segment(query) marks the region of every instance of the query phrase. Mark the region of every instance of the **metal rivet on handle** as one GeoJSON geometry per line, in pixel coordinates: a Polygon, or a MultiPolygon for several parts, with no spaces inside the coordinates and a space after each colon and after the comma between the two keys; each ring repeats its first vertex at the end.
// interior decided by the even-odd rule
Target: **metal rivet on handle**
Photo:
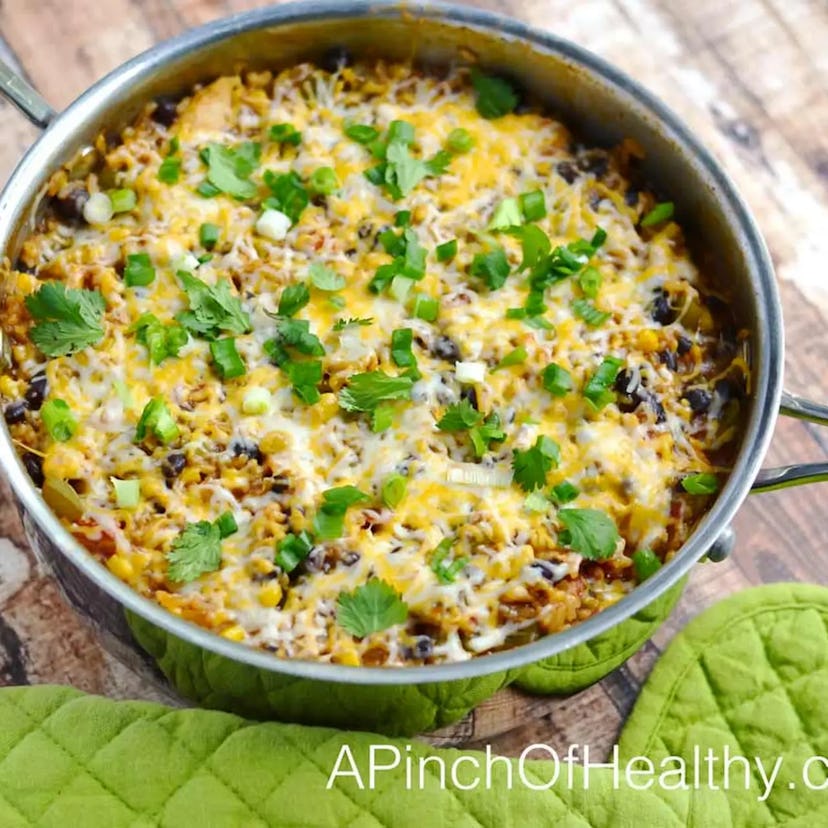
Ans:
{"type": "Polygon", "coordinates": [[[717,539],[709,549],[706,556],[709,561],[716,563],[723,561],[731,555],[735,544],[735,534],[732,528],[728,525],[721,533],[717,539]]]}

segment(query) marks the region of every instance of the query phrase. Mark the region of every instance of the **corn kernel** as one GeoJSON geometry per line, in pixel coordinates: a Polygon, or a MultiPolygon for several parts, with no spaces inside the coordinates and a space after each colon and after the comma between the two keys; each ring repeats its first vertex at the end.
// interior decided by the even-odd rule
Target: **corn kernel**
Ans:
{"type": "Polygon", "coordinates": [[[107,559],[107,567],[119,578],[125,581],[131,580],[134,576],[134,568],[131,562],[121,554],[116,554],[107,559]]]}
{"type": "Polygon", "coordinates": [[[268,574],[273,571],[274,565],[271,561],[265,558],[255,558],[250,562],[250,566],[253,571],[262,574],[268,574]]]}
{"type": "Polygon", "coordinates": [[[646,329],[639,332],[637,339],[638,348],[645,353],[649,353],[657,350],[659,346],[659,338],[656,332],[651,329],[646,329]]]}
{"type": "Polygon", "coordinates": [[[246,636],[246,634],[242,627],[238,625],[234,625],[220,632],[220,634],[227,639],[233,641],[240,642],[244,640],[246,636]]]}
{"type": "Polygon", "coordinates": [[[285,450],[288,446],[287,436],[282,432],[274,431],[266,434],[259,443],[261,451],[266,454],[274,453],[285,450]]]}
{"type": "Polygon", "coordinates": [[[326,422],[336,415],[339,409],[337,398],[335,394],[331,393],[325,393],[320,396],[319,401],[311,408],[312,419],[314,425],[319,425],[326,422]]]}
{"type": "Polygon", "coordinates": [[[271,581],[261,588],[259,595],[259,603],[263,606],[269,608],[277,607],[282,598],[282,589],[279,583],[275,581],[271,581]]]}
{"type": "Polygon", "coordinates": [[[336,659],[337,663],[349,666],[359,666],[360,662],[358,654],[354,651],[342,652],[344,653],[337,654],[336,659]]]}

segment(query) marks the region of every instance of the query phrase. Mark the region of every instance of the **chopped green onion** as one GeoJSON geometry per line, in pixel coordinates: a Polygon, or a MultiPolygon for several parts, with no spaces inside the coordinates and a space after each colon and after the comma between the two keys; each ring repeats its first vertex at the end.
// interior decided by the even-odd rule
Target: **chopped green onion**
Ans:
{"type": "Polygon", "coordinates": [[[288,286],[284,289],[280,297],[278,308],[278,316],[292,317],[310,301],[310,293],[307,287],[304,283],[300,282],[288,286]]]}
{"type": "Polygon", "coordinates": [[[404,228],[410,226],[411,222],[411,210],[402,210],[395,213],[394,222],[396,227],[404,228]]]}
{"type": "Polygon", "coordinates": [[[213,248],[218,241],[220,233],[220,229],[216,224],[210,223],[202,223],[199,229],[199,240],[201,245],[208,250],[213,248]]]}
{"type": "Polygon", "coordinates": [[[542,379],[543,387],[551,394],[556,397],[564,397],[573,387],[573,382],[570,373],[563,368],[553,363],[546,367],[542,373],[542,379]]]}
{"type": "Polygon", "coordinates": [[[168,184],[173,184],[177,183],[180,177],[181,167],[181,159],[177,157],[169,156],[164,158],[159,168],[157,176],[159,181],[168,184]]]}
{"type": "Polygon", "coordinates": [[[577,299],[573,301],[571,306],[574,314],[585,322],[590,327],[598,327],[603,324],[611,317],[611,313],[599,310],[592,303],[585,299],[577,299]]]}
{"type": "Polygon", "coordinates": [[[497,245],[487,252],[476,254],[473,259],[469,271],[471,275],[482,279],[490,290],[500,289],[505,284],[510,272],[510,267],[505,251],[502,246],[497,245]]]}
{"type": "Polygon", "coordinates": [[[391,356],[394,362],[397,366],[407,368],[417,366],[416,358],[412,350],[413,332],[412,328],[403,328],[394,330],[391,337],[391,356]]]}
{"type": "Polygon", "coordinates": [[[632,555],[632,559],[636,577],[639,583],[645,581],[657,572],[661,568],[662,564],[654,552],[649,549],[638,549],[632,555]]]}
{"type": "Polygon", "coordinates": [[[248,389],[245,394],[242,403],[242,412],[247,415],[260,415],[268,413],[271,403],[271,394],[266,388],[255,386],[248,389]]]}
{"type": "Polygon", "coordinates": [[[397,507],[405,495],[407,486],[407,481],[405,477],[399,474],[392,474],[383,482],[381,490],[381,498],[384,505],[388,508],[393,509],[397,507]]]}
{"type": "Polygon", "coordinates": [[[522,363],[526,360],[528,355],[525,347],[519,346],[503,357],[493,370],[493,372],[508,367],[522,363]]]}
{"type": "Polygon", "coordinates": [[[109,477],[114,489],[117,507],[126,509],[137,507],[140,501],[140,481],[137,479],[122,480],[115,477],[109,477]]]}
{"type": "Polygon", "coordinates": [[[590,246],[593,253],[599,249],[603,245],[607,238],[607,233],[602,227],[597,227],[590,242],[590,246]]]}
{"type": "Polygon", "coordinates": [[[127,410],[134,408],[135,403],[130,390],[123,380],[115,380],[113,383],[113,387],[124,409],[127,410]]]}
{"type": "Polygon", "coordinates": [[[67,403],[61,399],[51,399],[44,403],[40,411],[41,419],[50,435],[55,440],[59,442],[65,442],[71,438],[77,429],[77,423],[67,403]]]}
{"type": "Polygon", "coordinates": [[[155,277],[155,271],[148,254],[145,253],[127,254],[124,272],[124,284],[131,287],[138,286],[146,286],[152,283],[155,277]]]}
{"type": "Polygon", "coordinates": [[[715,474],[709,473],[698,473],[684,477],[681,482],[682,488],[687,492],[694,495],[708,495],[716,492],[719,486],[718,479],[715,474]]]}
{"type": "Polygon", "coordinates": [[[289,144],[293,146],[299,146],[302,136],[300,132],[296,130],[292,124],[288,123],[280,123],[271,126],[268,132],[268,136],[273,142],[280,143],[289,144]]]}
{"type": "Polygon", "coordinates": [[[549,498],[540,490],[536,490],[528,494],[524,500],[524,507],[527,511],[537,513],[548,512],[550,505],[549,498]]]}
{"type": "Polygon", "coordinates": [[[379,135],[379,131],[370,125],[360,124],[352,124],[346,127],[344,131],[347,137],[361,144],[367,144],[376,139],[379,135]]]}
{"type": "Polygon", "coordinates": [[[525,221],[536,221],[544,218],[547,214],[545,196],[542,190],[536,190],[521,194],[518,199],[520,208],[525,221]]]}
{"type": "Polygon", "coordinates": [[[130,189],[120,189],[110,191],[109,195],[112,206],[113,213],[117,213],[128,212],[135,208],[137,201],[136,193],[130,189]]]}
{"type": "Polygon", "coordinates": [[[371,415],[371,429],[373,433],[380,433],[390,428],[393,423],[394,409],[391,405],[378,405],[373,411],[371,415]]]}
{"type": "Polygon", "coordinates": [[[577,497],[580,492],[578,488],[570,482],[565,480],[551,488],[550,494],[552,498],[558,505],[562,505],[572,501],[577,497]]]}
{"type": "Polygon", "coordinates": [[[439,300],[433,298],[419,292],[415,297],[413,312],[415,317],[429,322],[433,322],[437,319],[439,312],[439,300]]]}
{"type": "Polygon", "coordinates": [[[415,282],[415,280],[400,275],[396,275],[391,281],[389,289],[389,295],[397,302],[404,304],[407,299],[411,289],[415,282]]]}
{"type": "Polygon", "coordinates": [[[523,218],[520,206],[517,198],[506,198],[498,204],[488,225],[488,230],[504,230],[511,227],[519,226],[523,224],[523,218]]]}
{"type": "Polygon", "coordinates": [[[585,296],[594,299],[597,295],[602,282],[602,277],[600,271],[591,266],[584,269],[577,279],[579,285],[585,296]]]}
{"type": "Polygon", "coordinates": [[[238,353],[236,347],[236,341],[234,337],[228,337],[210,342],[210,350],[219,376],[224,380],[236,378],[245,374],[246,370],[244,363],[238,353]]]}
{"type": "Polygon", "coordinates": [[[601,364],[584,386],[583,395],[592,408],[597,412],[615,400],[615,394],[611,389],[624,363],[622,359],[610,356],[605,358],[601,364]]]}
{"type": "Polygon", "coordinates": [[[672,217],[674,212],[674,202],[663,202],[658,204],[641,219],[640,224],[643,227],[650,227],[660,223],[672,217]]]}
{"type": "Polygon", "coordinates": [[[148,402],[143,410],[136,427],[136,443],[144,440],[148,432],[153,434],[162,444],[167,444],[179,435],[179,430],[163,398],[155,397],[148,402]]]}
{"type": "Polygon", "coordinates": [[[443,584],[448,584],[453,583],[457,575],[468,563],[468,559],[464,557],[455,559],[447,564],[445,560],[451,551],[451,548],[454,542],[454,538],[443,538],[434,550],[430,558],[430,567],[437,577],[438,581],[443,584]]]}
{"type": "Polygon", "coordinates": [[[320,195],[330,195],[334,193],[338,190],[340,185],[334,169],[327,166],[315,169],[311,174],[308,182],[310,190],[320,195]]]}
{"type": "Polygon", "coordinates": [[[288,534],[278,543],[275,563],[286,573],[292,572],[301,562],[307,558],[313,547],[313,537],[306,531],[301,531],[298,535],[288,534]]]}
{"type": "Polygon", "coordinates": [[[471,73],[471,80],[476,93],[476,108],[479,114],[487,119],[499,118],[513,111],[519,103],[519,98],[512,84],[500,77],[485,75],[474,66],[471,73]]]}
{"type": "Polygon", "coordinates": [[[223,539],[228,537],[238,531],[238,524],[232,512],[228,511],[222,514],[215,522],[215,524],[219,530],[220,536],[223,539]]]}
{"type": "Polygon", "coordinates": [[[470,132],[464,128],[455,128],[448,135],[446,141],[446,145],[450,151],[459,154],[465,153],[472,149],[474,145],[474,139],[470,132]]]}
{"type": "Polygon", "coordinates": [[[436,247],[436,256],[439,262],[444,262],[448,261],[456,257],[458,246],[457,239],[453,239],[441,244],[436,247]]]}

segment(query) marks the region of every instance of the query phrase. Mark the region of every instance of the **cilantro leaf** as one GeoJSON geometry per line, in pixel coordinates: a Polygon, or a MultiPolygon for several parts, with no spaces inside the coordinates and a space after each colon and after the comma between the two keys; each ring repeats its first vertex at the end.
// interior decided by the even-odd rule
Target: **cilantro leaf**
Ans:
{"type": "Polygon", "coordinates": [[[503,287],[510,272],[510,268],[504,248],[498,245],[485,253],[479,253],[474,256],[469,271],[471,275],[482,279],[491,291],[503,287]]]}
{"type": "Polygon", "coordinates": [[[718,479],[715,474],[709,473],[697,473],[686,476],[682,479],[681,484],[683,489],[690,494],[699,495],[706,495],[713,494],[718,490],[719,486],[718,479]]]}
{"type": "Polygon", "coordinates": [[[346,285],[346,281],[344,277],[337,273],[332,269],[320,262],[315,262],[311,264],[308,272],[311,282],[317,289],[328,292],[335,292],[343,289],[346,285]]]}
{"type": "Polygon", "coordinates": [[[406,621],[408,614],[408,607],[393,587],[381,580],[374,578],[352,592],[341,592],[337,602],[337,620],[340,626],[355,637],[362,638],[373,632],[377,632],[406,621]]]}
{"type": "Polygon", "coordinates": [[[486,418],[483,423],[470,429],[469,434],[474,450],[476,458],[481,458],[489,448],[490,442],[499,442],[505,439],[506,433],[502,430],[499,415],[495,412],[491,412],[486,418]]]}
{"type": "Polygon", "coordinates": [[[166,556],[168,563],[167,575],[169,580],[179,582],[187,582],[195,580],[204,574],[219,569],[221,561],[221,533],[218,525],[207,521],[201,521],[194,523],[188,523],[184,530],[173,541],[171,547],[166,556]]]}
{"type": "Polygon", "coordinates": [[[186,329],[178,324],[172,324],[164,325],[154,314],[144,313],[129,327],[128,332],[135,332],[137,341],[146,347],[152,364],[160,364],[166,357],[177,357],[181,348],[187,343],[189,336],[186,329]]]}
{"type": "Polygon", "coordinates": [[[496,412],[492,412],[484,420],[482,414],[471,406],[467,399],[449,406],[443,416],[437,423],[437,428],[443,431],[454,432],[468,430],[476,458],[481,458],[489,448],[489,443],[504,440],[506,435],[502,429],[500,419],[496,412]]]}
{"type": "Polygon", "coordinates": [[[189,301],[190,310],[176,314],[176,320],[192,333],[209,339],[216,338],[221,331],[244,335],[252,329],[250,317],[243,307],[239,298],[232,293],[229,281],[223,279],[213,286],[209,285],[185,271],[179,271],[177,275],[181,281],[189,301]]]}
{"type": "Polygon", "coordinates": [[[263,348],[270,358],[278,365],[282,365],[290,359],[287,348],[292,348],[302,354],[310,356],[322,356],[326,353],[324,347],[316,335],[310,332],[310,324],[308,320],[292,319],[285,317],[276,317],[276,336],[264,343],[263,348]]]}
{"type": "Polygon", "coordinates": [[[464,399],[457,403],[450,405],[443,416],[437,423],[438,430],[452,432],[466,430],[478,424],[482,418],[482,414],[472,406],[468,400],[464,399]]]}
{"type": "Polygon", "coordinates": [[[404,399],[410,399],[413,382],[412,378],[407,376],[391,376],[379,370],[354,374],[348,379],[348,384],[339,391],[339,404],[345,411],[360,412],[369,412],[375,409],[380,402],[389,400],[404,399]]]}
{"type": "Polygon", "coordinates": [[[615,523],[609,515],[599,509],[586,509],[569,508],[558,511],[558,518],[565,528],[559,535],[559,541],[590,560],[601,560],[612,556],[619,540],[619,534],[615,523]]]}
{"type": "Polygon", "coordinates": [[[287,374],[291,382],[295,394],[308,405],[313,405],[319,400],[320,394],[317,387],[323,376],[322,364],[321,360],[310,360],[301,362],[289,361],[281,366],[287,374]]]}
{"type": "Polygon", "coordinates": [[[517,272],[536,267],[551,251],[551,243],[547,234],[536,225],[528,224],[517,227],[511,227],[508,232],[518,238],[521,242],[523,257],[517,272]]]}
{"type": "Polygon", "coordinates": [[[47,282],[41,286],[37,292],[26,297],[25,304],[37,324],[32,327],[29,334],[32,341],[45,356],[54,357],[70,354],[100,342],[105,333],[101,321],[106,304],[100,292],[83,289],[67,289],[62,282],[47,282]]]}
{"type": "MultiPolygon", "coordinates": [[[[256,195],[258,190],[256,184],[249,178],[258,165],[260,156],[260,145],[252,142],[243,143],[234,149],[212,142],[200,152],[200,158],[208,167],[207,182],[215,191],[225,193],[239,200],[249,199],[256,195]]],[[[198,188],[203,195],[210,194],[210,188],[198,188]]]]}
{"type": "Polygon", "coordinates": [[[335,333],[352,327],[369,326],[374,322],[373,317],[367,317],[363,318],[355,317],[343,318],[337,319],[332,328],[335,333]]]}
{"type": "Polygon", "coordinates": [[[537,439],[533,447],[527,450],[515,449],[512,464],[515,482],[528,492],[545,485],[547,475],[550,470],[556,467],[560,461],[560,448],[556,442],[549,437],[541,435],[537,439]]]}
{"type": "Polygon", "coordinates": [[[476,95],[476,108],[479,114],[487,119],[494,119],[512,112],[518,105],[519,99],[512,85],[502,78],[483,74],[476,68],[472,68],[471,79],[476,95]]]}
{"type": "Polygon", "coordinates": [[[270,170],[266,170],[264,174],[264,181],[273,195],[263,201],[263,207],[278,210],[288,216],[293,224],[297,222],[309,202],[309,196],[298,174],[294,171],[279,175],[270,170]]]}
{"type": "Polygon", "coordinates": [[[303,283],[296,283],[285,288],[281,294],[278,309],[279,316],[292,317],[310,301],[310,294],[307,286],[303,283]]]}

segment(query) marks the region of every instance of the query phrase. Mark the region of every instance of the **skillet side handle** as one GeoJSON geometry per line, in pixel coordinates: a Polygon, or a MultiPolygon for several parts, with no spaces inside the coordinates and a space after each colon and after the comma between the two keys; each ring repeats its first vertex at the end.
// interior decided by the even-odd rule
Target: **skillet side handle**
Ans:
{"type": "MultiPolygon", "coordinates": [[[[751,492],[766,492],[809,483],[828,480],[828,462],[798,464],[761,470],[752,487],[751,492]]],[[[787,392],[783,390],[780,408],[780,414],[823,425],[828,425],[828,405],[817,403],[787,392]]]]}
{"type": "Polygon", "coordinates": [[[54,110],[40,95],[32,86],[4,62],[0,59],[0,94],[13,104],[36,126],[42,129],[47,127],[54,118],[56,114],[54,110]]]}

